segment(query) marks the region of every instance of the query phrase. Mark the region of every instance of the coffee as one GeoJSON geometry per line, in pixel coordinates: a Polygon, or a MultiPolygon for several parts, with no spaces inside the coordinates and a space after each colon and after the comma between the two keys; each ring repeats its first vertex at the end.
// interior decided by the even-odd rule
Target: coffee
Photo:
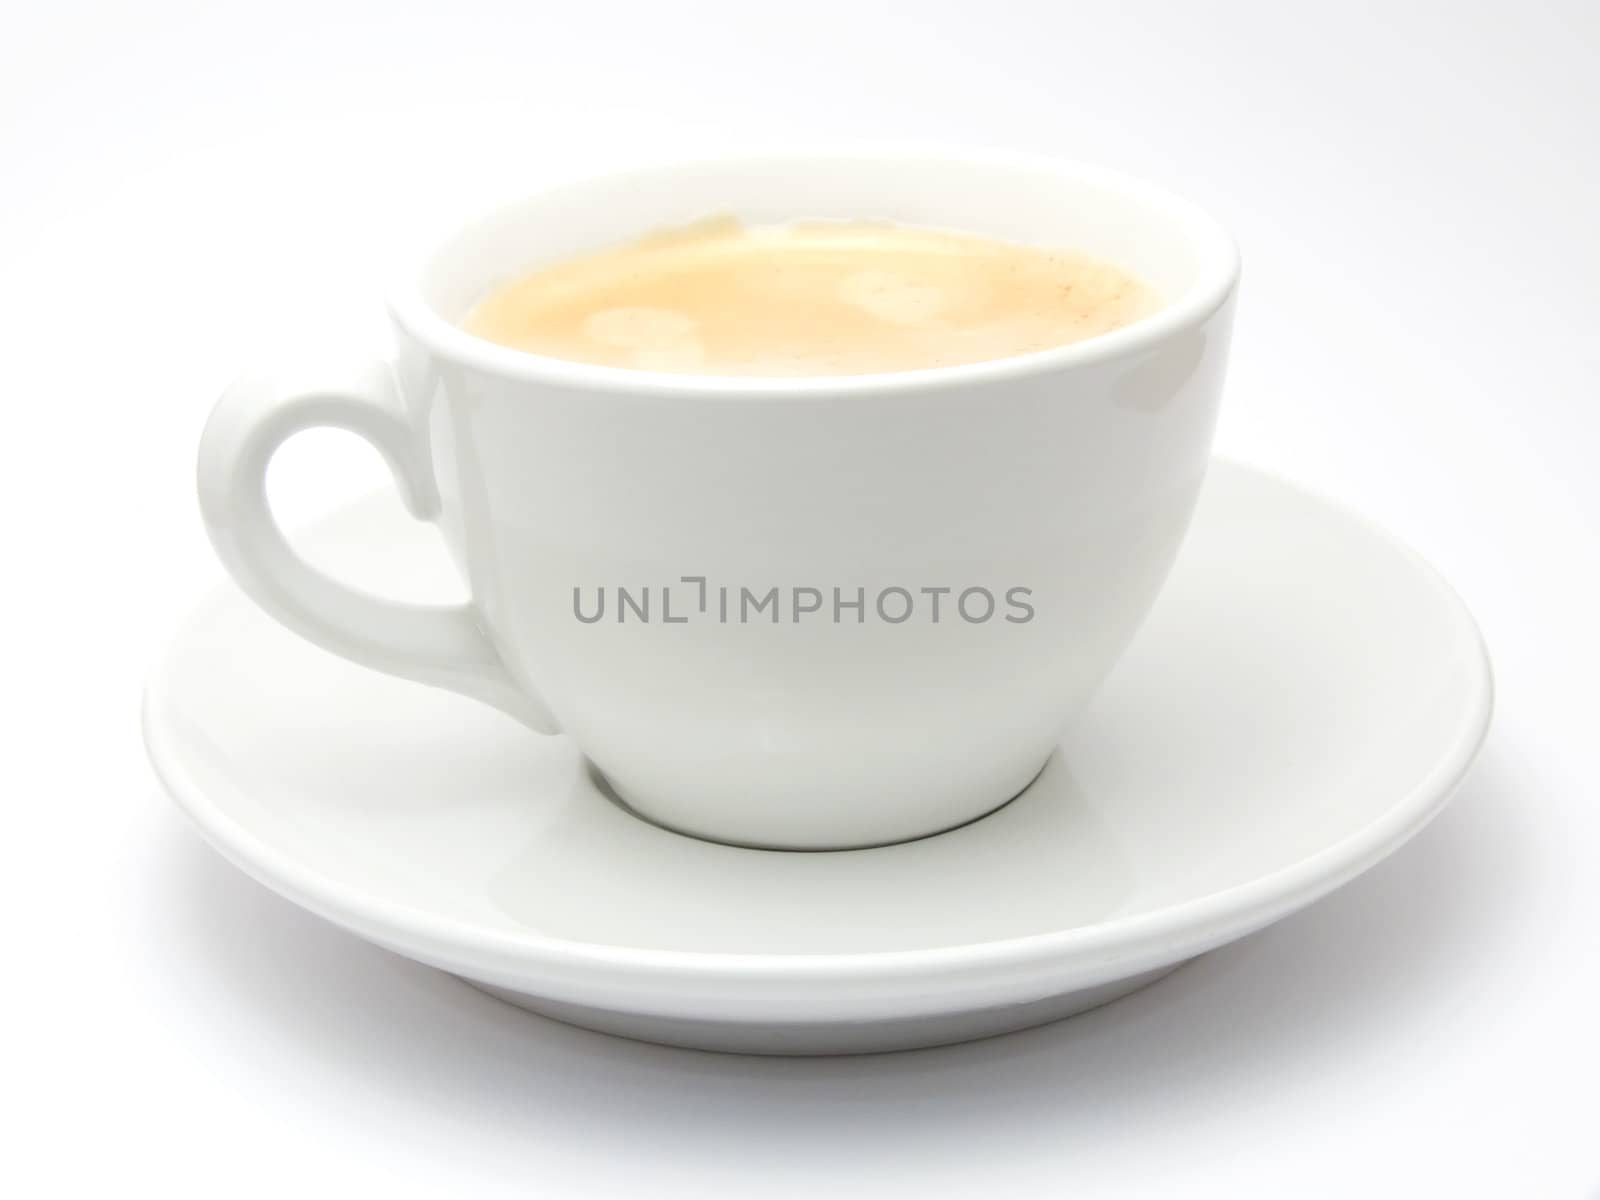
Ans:
{"type": "Polygon", "coordinates": [[[1023,245],[968,234],[884,223],[819,221],[750,228],[730,218],[716,218],[540,268],[494,289],[467,316],[462,327],[479,337],[539,355],[615,367],[706,375],[831,376],[939,367],[1013,356],[1072,343],[1116,329],[1152,312],[1159,300],[1149,286],[1117,267],[1075,252],[1023,245]]]}

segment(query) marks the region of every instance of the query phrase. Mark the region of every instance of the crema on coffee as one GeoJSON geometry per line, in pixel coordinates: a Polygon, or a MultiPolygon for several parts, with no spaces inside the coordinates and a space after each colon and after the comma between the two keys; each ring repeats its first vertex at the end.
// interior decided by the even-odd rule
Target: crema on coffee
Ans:
{"type": "Polygon", "coordinates": [[[478,337],[535,354],[606,366],[692,374],[778,377],[849,375],[947,366],[1014,356],[1081,341],[1129,324],[1158,307],[1154,291],[1125,270],[1073,251],[1017,244],[971,234],[884,223],[815,221],[754,227],[720,217],[547,265],[496,287],[471,310],[462,326],[478,337]]]}

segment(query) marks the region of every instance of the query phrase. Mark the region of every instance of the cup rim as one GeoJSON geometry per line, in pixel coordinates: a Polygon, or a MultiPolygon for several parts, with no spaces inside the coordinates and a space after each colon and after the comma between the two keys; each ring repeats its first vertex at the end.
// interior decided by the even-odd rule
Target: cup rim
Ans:
{"type": "Polygon", "coordinates": [[[485,217],[567,183],[629,187],[673,169],[691,170],[743,165],[753,171],[812,159],[840,162],[892,159],[941,162],[956,166],[1024,169],[1094,182],[1133,197],[1174,217],[1201,252],[1198,278],[1180,297],[1123,327],[1076,342],[1019,355],[939,367],[833,376],[750,376],[662,372],[575,362],[500,345],[465,331],[436,312],[422,292],[424,269],[469,222],[458,222],[448,236],[435,236],[388,295],[389,316],[400,329],[441,357],[488,374],[524,382],[666,398],[727,396],[743,399],[887,395],[988,383],[1098,364],[1139,353],[1181,331],[1202,323],[1226,302],[1236,285],[1240,269],[1238,246],[1223,226],[1202,207],[1170,190],[1116,170],[1076,160],[1016,151],[932,146],[853,145],[793,148],[778,152],[664,158],[616,171],[589,174],[529,193],[507,203],[478,209],[477,217],[485,217]]]}

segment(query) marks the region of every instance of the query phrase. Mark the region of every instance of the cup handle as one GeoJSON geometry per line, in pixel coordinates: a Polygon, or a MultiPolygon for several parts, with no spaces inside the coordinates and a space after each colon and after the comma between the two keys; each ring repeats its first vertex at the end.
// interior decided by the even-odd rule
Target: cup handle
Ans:
{"type": "Polygon", "coordinates": [[[270,616],[319,646],[368,667],[465,694],[504,711],[542,733],[560,731],[544,703],[516,685],[482,625],[474,605],[432,606],[396,603],[345,585],[312,567],[291,548],[271,514],[266,495],[266,472],[276,450],[294,434],[316,427],[343,429],[364,438],[385,457],[409,511],[419,520],[437,520],[439,500],[424,442],[404,413],[391,366],[378,361],[362,367],[324,372],[304,378],[258,375],[243,377],[228,389],[212,412],[200,442],[197,493],[211,544],[238,585],[270,616]]]}

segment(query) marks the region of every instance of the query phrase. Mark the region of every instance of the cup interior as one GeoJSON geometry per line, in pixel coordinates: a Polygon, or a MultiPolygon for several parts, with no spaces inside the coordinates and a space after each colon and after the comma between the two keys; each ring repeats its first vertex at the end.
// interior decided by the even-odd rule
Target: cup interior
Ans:
{"type": "Polygon", "coordinates": [[[454,329],[474,304],[499,283],[563,258],[711,216],[732,215],[749,224],[766,224],[802,219],[879,220],[941,228],[1087,253],[1132,273],[1156,290],[1163,302],[1153,315],[1095,341],[1117,338],[1152,322],[1169,324],[1185,315],[1203,317],[1223,301],[1237,271],[1237,255],[1227,234],[1197,206],[1152,185],[1098,167],[1002,153],[889,153],[864,150],[846,153],[777,155],[659,166],[559,186],[499,208],[465,226],[429,251],[414,285],[394,298],[395,315],[415,333],[467,337],[454,329]]]}

